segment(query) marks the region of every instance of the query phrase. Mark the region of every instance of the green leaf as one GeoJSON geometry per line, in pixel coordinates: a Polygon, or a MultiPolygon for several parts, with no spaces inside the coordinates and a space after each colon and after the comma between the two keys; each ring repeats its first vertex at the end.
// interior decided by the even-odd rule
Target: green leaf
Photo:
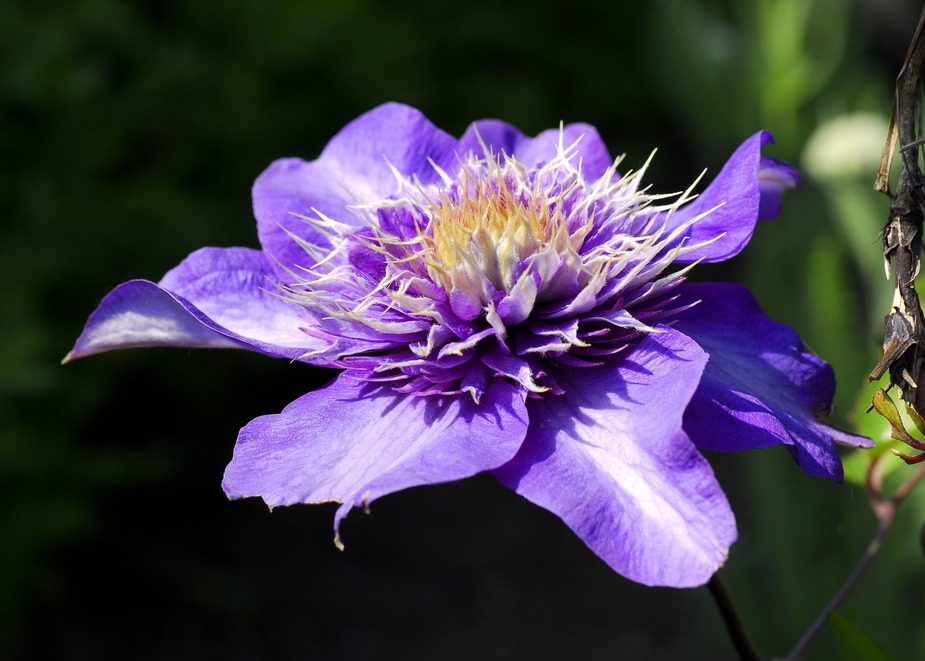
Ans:
{"type": "MultiPolygon", "coordinates": [[[[854,432],[873,439],[876,447],[857,449],[847,452],[842,456],[846,482],[863,486],[866,482],[870,464],[884,453],[896,449],[908,449],[906,445],[894,439],[893,435],[897,426],[903,430],[903,421],[902,416],[890,397],[877,386],[862,390],[853,409],[853,418],[855,422],[854,432]]],[[[879,469],[884,477],[905,466],[901,461],[885,461],[879,469]]]]}
{"type": "Polygon", "coordinates": [[[908,415],[920,433],[925,437],[925,419],[911,406],[908,403],[904,402],[906,411],[908,415]]]}
{"type": "Polygon", "coordinates": [[[892,657],[888,654],[867,635],[863,632],[852,622],[839,613],[831,613],[828,617],[829,627],[839,653],[840,661],[893,661],[892,657]]]}
{"type": "Polygon", "coordinates": [[[889,395],[883,389],[879,389],[874,395],[872,403],[875,410],[882,416],[887,419],[894,430],[899,429],[904,429],[902,420],[898,410],[889,395]]]}
{"type": "Polygon", "coordinates": [[[875,385],[860,390],[854,404],[850,417],[853,424],[854,432],[871,438],[878,443],[890,440],[891,427],[887,418],[875,412],[872,401],[881,388],[875,385]]]}

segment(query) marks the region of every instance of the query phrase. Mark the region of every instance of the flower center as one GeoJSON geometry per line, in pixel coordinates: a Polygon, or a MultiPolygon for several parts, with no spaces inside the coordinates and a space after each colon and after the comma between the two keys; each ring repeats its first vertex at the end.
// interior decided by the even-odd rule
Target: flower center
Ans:
{"type": "Polygon", "coordinates": [[[510,157],[463,160],[455,177],[437,168],[443,184],[427,186],[400,178],[401,196],[355,207],[364,224],[358,227],[327,218],[309,219],[335,245],[332,251],[304,244],[317,263],[305,271],[316,278],[302,278],[284,289],[288,298],[307,308],[319,322],[313,332],[326,333],[332,343],[329,356],[340,366],[366,370],[400,382],[401,391],[443,394],[468,390],[476,400],[490,375],[511,379],[535,393],[556,389],[550,364],[593,365],[624,350],[639,334],[649,332],[671,312],[664,304],[671,289],[682,281],[689,266],[665,275],[677,256],[696,247],[683,245],[691,221],[666,231],[668,215],[688,197],[683,195],[669,205],[652,205],[658,198],[638,189],[639,172],[619,178],[614,165],[595,181],[586,182],[567,149],[560,147],[559,157],[532,169],[510,157]]]}
{"type": "MultiPolygon", "coordinates": [[[[407,261],[418,261],[426,267],[424,275],[448,294],[451,307],[460,318],[469,321],[479,316],[492,314],[503,303],[506,308],[516,305],[521,311],[513,317],[524,317],[550,284],[554,284],[555,271],[570,271],[576,279],[587,281],[589,273],[579,252],[583,241],[592,226],[591,219],[579,216],[569,217],[566,209],[569,196],[576,193],[574,181],[564,184],[545,181],[509,157],[503,165],[490,158],[466,164],[455,185],[440,190],[436,198],[426,198],[420,209],[427,221],[424,227],[416,228],[417,242],[407,261]]],[[[508,324],[523,321],[512,317],[502,321],[508,324]]]]}
{"type": "Polygon", "coordinates": [[[551,199],[541,190],[538,181],[529,182],[527,174],[512,161],[506,169],[492,161],[487,161],[487,173],[473,173],[467,170],[457,189],[451,192],[442,192],[430,210],[430,226],[422,235],[422,241],[432,252],[429,275],[449,292],[457,282],[485,277],[496,290],[510,291],[525,271],[524,266],[546,247],[577,256],[577,248],[586,232],[581,232],[570,239],[568,226],[561,208],[562,193],[551,199]]]}

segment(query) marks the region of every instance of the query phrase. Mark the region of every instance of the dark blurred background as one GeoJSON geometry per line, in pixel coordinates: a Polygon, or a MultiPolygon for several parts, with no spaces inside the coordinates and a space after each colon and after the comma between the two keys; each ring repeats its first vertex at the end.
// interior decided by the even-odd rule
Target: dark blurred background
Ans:
{"type": "MultiPolygon", "coordinates": [[[[778,138],[769,152],[802,168],[806,186],[787,195],[781,218],[761,225],[752,244],[732,263],[703,268],[700,276],[748,283],[769,313],[793,326],[839,372],[838,424],[852,426],[871,395],[864,377],[876,360],[891,285],[883,278],[878,237],[889,203],[871,190],[892,100],[893,83],[918,19],[920,3],[910,0],[689,0],[554,2],[547,0],[383,3],[372,0],[236,0],[224,4],[143,0],[5,1],[0,9],[0,527],[0,659],[244,659],[399,660],[724,659],[734,656],[707,590],[648,589],[616,576],[556,519],[485,477],[388,496],[344,524],[345,553],[332,546],[333,505],[269,510],[259,501],[227,502],[219,483],[238,429],[256,415],[274,412],[331,376],[320,370],[243,352],[168,350],[125,351],[59,366],[92,309],[110,288],[135,276],[156,280],[198,246],[257,246],[248,191],[253,180],[275,157],[314,157],[345,122],[389,99],[412,104],[456,136],[475,118],[502,117],[531,135],[564,122],[590,121],[632,168],[660,149],[647,179],[658,192],[682,191],[705,167],[711,177],[740,142],[761,128],[778,138]]],[[[862,489],[802,476],[781,448],[735,455],[709,455],[738,515],[740,538],[723,573],[765,654],[783,656],[841,583],[875,526],[862,489]]],[[[895,531],[843,612],[899,659],[912,659],[925,647],[921,618],[925,565],[916,541],[925,507],[921,493],[905,506],[895,531]]],[[[832,659],[832,643],[824,638],[810,659],[832,659]]]]}

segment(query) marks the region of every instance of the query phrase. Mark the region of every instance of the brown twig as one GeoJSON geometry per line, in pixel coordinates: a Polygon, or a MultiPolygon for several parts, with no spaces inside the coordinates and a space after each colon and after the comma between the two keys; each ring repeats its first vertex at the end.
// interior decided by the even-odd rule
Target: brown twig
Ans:
{"type": "Polygon", "coordinates": [[[917,28],[897,79],[894,106],[887,139],[874,188],[891,196],[891,203],[888,220],[883,230],[883,253],[888,277],[892,265],[895,275],[895,293],[890,312],[885,317],[883,355],[868,377],[873,382],[889,371],[890,382],[887,388],[895,386],[901,398],[911,405],[925,405],[925,395],[922,402],[917,402],[918,387],[925,361],[925,321],[915,286],[915,280],[919,272],[923,222],[925,218],[925,178],[919,166],[919,151],[923,142],[920,133],[925,40],[922,35],[925,22],[924,7],[917,28]],[[900,146],[902,165],[895,193],[890,195],[889,175],[897,141],[900,146]]]}

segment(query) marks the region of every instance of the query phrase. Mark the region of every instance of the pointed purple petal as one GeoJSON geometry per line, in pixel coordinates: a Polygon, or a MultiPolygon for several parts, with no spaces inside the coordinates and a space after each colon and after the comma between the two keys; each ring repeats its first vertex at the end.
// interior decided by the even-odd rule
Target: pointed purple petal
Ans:
{"type": "Polygon", "coordinates": [[[453,397],[401,395],[342,375],[328,385],[293,402],[281,414],[258,417],[241,430],[233,458],[226,471],[223,486],[230,498],[261,496],[270,506],[331,501],[343,502],[335,520],[335,526],[352,506],[364,506],[381,496],[415,486],[452,481],[498,467],[513,457],[522,443],[526,430],[526,412],[522,393],[504,381],[494,379],[477,406],[469,395],[453,397]]]}
{"type": "Polygon", "coordinates": [[[643,584],[685,587],[704,584],[724,561],[736,535],[734,517],[710,467],[681,429],[682,414],[705,366],[706,356],[692,340],[667,328],[644,339],[618,367],[580,368],[555,375],[566,394],[529,401],[530,429],[521,451],[513,461],[494,472],[502,482],[533,502],[559,515],[612,569],[643,584]]]}
{"type": "Polygon", "coordinates": [[[698,447],[713,450],[738,450],[784,444],[802,469],[809,474],[838,480],[842,479],[842,467],[832,439],[858,446],[870,446],[870,440],[834,431],[816,419],[829,411],[835,386],[833,371],[827,363],[808,351],[792,329],[765,316],[747,288],[730,283],[684,284],[676,290],[679,305],[698,303],[679,315],[674,327],[697,341],[711,357],[700,384],[685,414],[684,427],[698,447]]]}
{"type": "Polygon", "coordinates": [[[178,300],[152,282],[144,280],[133,280],[118,286],[105,297],[99,306],[90,316],[83,331],[65,361],[115,349],[158,346],[170,346],[236,348],[242,347],[230,338],[209,328],[178,300]]]}
{"type": "Polygon", "coordinates": [[[786,186],[797,184],[799,178],[794,170],[778,161],[772,167],[770,159],[761,158],[761,148],[774,140],[768,132],[759,132],[747,140],[737,149],[705,191],[692,202],[680,208],[668,219],[667,229],[672,229],[697,216],[709,211],[708,215],[694,223],[689,232],[687,241],[688,245],[719,237],[710,244],[681,256],[677,261],[687,263],[698,261],[715,262],[727,259],[739,253],[750,240],[758,218],[765,218],[779,206],[778,198],[786,186]]]}
{"type": "Polygon", "coordinates": [[[75,358],[115,349],[150,346],[227,347],[251,349],[275,356],[297,358],[310,350],[328,347],[327,343],[307,335],[302,329],[316,323],[299,308],[273,295],[274,286],[268,278],[271,274],[267,261],[261,252],[245,248],[205,248],[191,254],[157,284],[142,280],[125,283],[109,293],[89,319],[69,358],[75,358]]]}

